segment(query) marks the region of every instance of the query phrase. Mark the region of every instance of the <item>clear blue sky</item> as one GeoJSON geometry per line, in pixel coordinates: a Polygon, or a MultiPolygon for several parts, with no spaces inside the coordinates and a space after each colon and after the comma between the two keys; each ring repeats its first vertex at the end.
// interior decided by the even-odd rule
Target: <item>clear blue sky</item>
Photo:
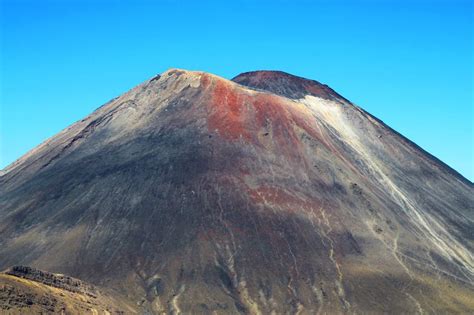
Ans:
{"type": "Polygon", "coordinates": [[[88,114],[102,104],[154,75],[172,67],[207,71],[229,78],[241,72],[260,69],[277,69],[321,81],[382,120],[455,169],[473,182],[474,178],[473,145],[473,1],[439,0],[303,1],[148,1],[1,0],[1,65],[0,168],[4,167],[49,137],[88,114]]]}

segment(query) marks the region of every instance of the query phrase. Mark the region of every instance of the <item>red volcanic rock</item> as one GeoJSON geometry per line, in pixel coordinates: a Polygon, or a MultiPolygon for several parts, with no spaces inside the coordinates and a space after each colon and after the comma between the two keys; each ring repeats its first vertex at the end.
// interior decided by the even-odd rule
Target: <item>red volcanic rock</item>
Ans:
{"type": "Polygon", "coordinates": [[[474,191],[472,183],[363,110],[320,83],[276,71],[261,71],[244,73],[229,81],[210,74],[172,69],[147,81],[99,108],[90,115],[45,142],[5,169],[0,177],[0,269],[19,264],[68,275],[125,296],[144,313],[231,314],[448,313],[470,313],[474,307],[474,237],[474,191]]]}

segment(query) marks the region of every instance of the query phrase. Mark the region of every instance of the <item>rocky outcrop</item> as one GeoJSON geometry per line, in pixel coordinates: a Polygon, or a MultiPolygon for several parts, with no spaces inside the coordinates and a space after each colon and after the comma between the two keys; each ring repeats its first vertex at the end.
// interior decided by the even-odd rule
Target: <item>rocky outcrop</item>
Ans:
{"type": "Polygon", "coordinates": [[[26,266],[13,266],[5,271],[5,274],[11,275],[22,278],[27,279],[47,285],[66,290],[72,292],[81,293],[87,295],[91,297],[97,297],[97,289],[92,286],[81,281],[81,280],[60,274],[56,274],[44,271],[26,266]]]}

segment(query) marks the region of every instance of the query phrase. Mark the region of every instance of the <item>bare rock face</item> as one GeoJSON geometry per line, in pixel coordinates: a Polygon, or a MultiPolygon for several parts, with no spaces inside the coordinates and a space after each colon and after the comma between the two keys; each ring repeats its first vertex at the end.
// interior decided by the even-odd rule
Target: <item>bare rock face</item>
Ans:
{"type": "Polygon", "coordinates": [[[242,74],[229,81],[207,73],[172,69],[142,84],[99,108],[93,113],[42,144],[5,169],[0,179],[0,269],[19,264],[67,274],[105,289],[113,289],[126,296],[141,312],[164,313],[220,314],[413,313],[470,313],[474,308],[474,188],[472,183],[325,85],[281,72],[261,71],[242,74]]]}

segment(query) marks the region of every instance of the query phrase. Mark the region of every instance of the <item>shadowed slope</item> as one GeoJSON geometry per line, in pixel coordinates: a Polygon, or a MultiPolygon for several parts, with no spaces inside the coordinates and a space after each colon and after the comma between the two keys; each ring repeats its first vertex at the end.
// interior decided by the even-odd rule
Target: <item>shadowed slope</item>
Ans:
{"type": "Polygon", "coordinates": [[[0,267],[25,264],[56,272],[64,272],[94,284],[119,290],[138,302],[143,309],[172,313],[301,313],[382,312],[405,313],[444,311],[449,312],[466,312],[472,308],[474,191],[472,185],[455,176],[439,163],[375,119],[319,83],[277,72],[257,72],[240,75],[239,84],[205,73],[170,69],[115,99],[30,152],[5,170],[0,181],[0,267]]]}

